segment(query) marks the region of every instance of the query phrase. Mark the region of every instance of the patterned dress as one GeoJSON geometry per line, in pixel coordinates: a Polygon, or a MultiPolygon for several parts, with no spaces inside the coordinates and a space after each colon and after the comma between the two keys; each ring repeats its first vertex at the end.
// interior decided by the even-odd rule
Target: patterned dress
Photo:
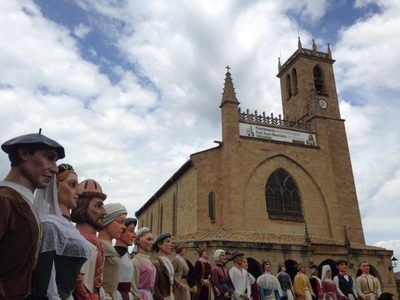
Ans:
{"type": "Polygon", "coordinates": [[[285,272],[279,272],[277,275],[277,277],[282,289],[283,295],[287,294],[281,298],[284,300],[294,300],[294,298],[292,290],[292,282],[290,276],[285,272]]]}

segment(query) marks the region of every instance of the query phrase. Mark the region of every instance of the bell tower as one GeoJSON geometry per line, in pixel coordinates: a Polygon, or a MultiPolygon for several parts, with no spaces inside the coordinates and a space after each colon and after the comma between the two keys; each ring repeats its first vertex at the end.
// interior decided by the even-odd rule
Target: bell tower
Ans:
{"type": "Polygon", "coordinates": [[[281,65],[279,60],[279,72],[277,76],[280,80],[283,111],[285,119],[310,122],[317,141],[318,149],[312,158],[313,165],[308,167],[323,170],[324,179],[329,178],[328,183],[320,184],[322,193],[326,193],[328,189],[333,189],[334,193],[327,198],[332,207],[330,210],[332,226],[336,236],[344,227],[351,228],[349,232],[349,239],[354,242],[365,243],[354,179],[345,126],[345,120],[341,119],[333,67],[334,62],[329,45],[326,53],[318,51],[313,39],[312,49],[303,48],[299,37],[298,48],[288,60],[281,65]]]}
{"type": "Polygon", "coordinates": [[[282,66],[279,58],[279,72],[277,76],[280,80],[283,111],[284,117],[293,120],[305,120],[314,115],[318,115],[335,119],[340,119],[340,115],[335,81],[333,67],[334,62],[329,45],[327,52],[318,51],[314,39],[312,49],[307,49],[303,48],[299,37],[298,42],[298,49],[282,66]]]}

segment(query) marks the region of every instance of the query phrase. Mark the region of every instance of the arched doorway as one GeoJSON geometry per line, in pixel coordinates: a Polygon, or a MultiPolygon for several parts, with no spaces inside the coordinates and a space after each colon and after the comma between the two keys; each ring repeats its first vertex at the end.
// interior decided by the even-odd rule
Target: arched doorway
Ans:
{"type": "Polygon", "coordinates": [[[256,279],[263,273],[261,268],[261,264],[256,260],[252,258],[247,258],[248,264],[248,272],[253,275],[256,279]]]}
{"type": "Polygon", "coordinates": [[[294,266],[298,263],[296,261],[289,259],[284,262],[285,264],[286,269],[286,273],[291,277],[293,283],[294,279],[294,278],[297,273],[297,268],[294,266]]]}

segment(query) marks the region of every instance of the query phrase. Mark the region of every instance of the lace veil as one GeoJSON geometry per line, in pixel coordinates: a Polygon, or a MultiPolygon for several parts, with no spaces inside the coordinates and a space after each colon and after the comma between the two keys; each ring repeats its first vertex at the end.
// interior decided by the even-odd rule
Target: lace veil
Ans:
{"type": "Polygon", "coordinates": [[[34,198],[34,204],[37,209],[38,214],[42,229],[43,238],[42,239],[40,252],[56,251],[56,254],[62,256],[79,257],[83,257],[87,259],[90,257],[91,250],[89,242],[85,239],[75,227],[74,224],[62,216],[61,210],[58,204],[57,188],[56,175],[53,175],[50,183],[46,189],[37,189],[34,198]]]}
{"type": "Polygon", "coordinates": [[[272,274],[264,273],[264,274],[259,277],[258,276],[257,283],[260,287],[265,289],[278,291],[280,287],[278,287],[279,283],[278,279],[273,275],[272,274]]]}

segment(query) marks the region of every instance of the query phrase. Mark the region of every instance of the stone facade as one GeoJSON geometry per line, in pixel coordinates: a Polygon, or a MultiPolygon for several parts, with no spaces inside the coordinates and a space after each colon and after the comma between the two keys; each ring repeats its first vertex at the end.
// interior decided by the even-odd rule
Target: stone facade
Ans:
{"type": "Polygon", "coordinates": [[[187,258],[193,265],[197,258],[196,247],[205,243],[209,249],[209,257],[219,248],[244,251],[249,259],[250,272],[257,276],[261,274],[260,264],[263,259],[269,258],[277,268],[277,263],[285,261],[289,274],[295,276],[294,263],[302,263],[307,266],[311,264],[330,264],[335,276],[334,260],[343,259],[349,261],[349,273],[355,276],[359,262],[366,260],[372,265],[372,273],[379,278],[385,291],[395,292],[395,277],[390,269],[392,251],[377,247],[365,245],[364,237],[348,146],[344,122],[340,114],[331,54],[329,47],[327,53],[317,51],[314,43],[312,49],[304,49],[299,41],[298,50],[282,65],[278,65],[282,94],[283,118],[269,118],[267,126],[257,113],[243,119],[229,69],[226,75],[221,104],[222,140],[215,148],[192,154],[189,159],[155,194],[136,214],[140,225],[150,227],[155,235],[164,232],[171,232],[176,240],[188,246],[187,258]],[[288,202],[298,206],[278,208],[278,212],[268,210],[266,189],[271,174],[282,169],[294,183],[296,196],[288,202]],[[293,140],[283,138],[291,135],[296,136],[293,140]],[[287,211],[295,210],[293,215],[287,211]],[[308,136],[308,140],[300,139],[308,136]]]}

